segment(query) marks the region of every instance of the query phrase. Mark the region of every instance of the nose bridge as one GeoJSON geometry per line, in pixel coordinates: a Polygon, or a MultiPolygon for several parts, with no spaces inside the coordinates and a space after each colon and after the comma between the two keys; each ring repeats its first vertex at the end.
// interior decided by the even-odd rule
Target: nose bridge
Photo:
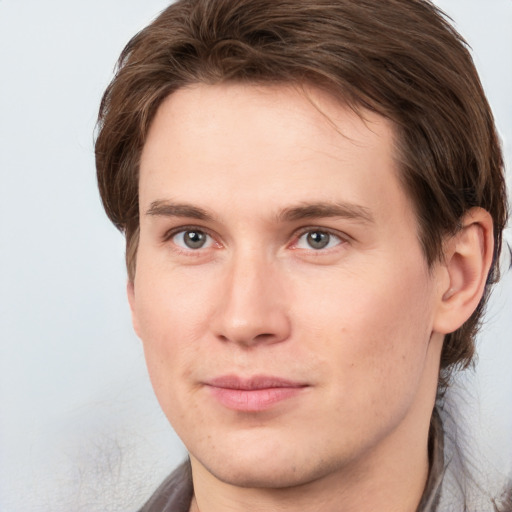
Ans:
{"type": "Polygon", "coordinates": [[[263,251],[256,248],[246,248],[234,253],[226,270],[222,287],[222,296],[217,314],[217,336],[226,341],[230,341],[247,346],[252,346],[259,343],[274,343],[282,341],[288,337],[290,328],[289,319],[286,311],[279,269],[276,261],[263,251]]]}

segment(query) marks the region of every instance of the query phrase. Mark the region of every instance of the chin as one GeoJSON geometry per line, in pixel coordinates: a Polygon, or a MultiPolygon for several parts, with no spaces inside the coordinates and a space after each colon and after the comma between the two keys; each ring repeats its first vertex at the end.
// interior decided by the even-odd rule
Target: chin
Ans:
{"type": "Polygon", "coordinates": [[[275,451],[271,453],[262,453],[254,457],[248,457],[246,452],[242,457],[236,456],[232,453],[220,460],[197,460],[202,466],[218,480],[230,485],[246,488],[257,488],[282,489],[300,486],[313,482],[326,476],[335,470],[334,465],[326,464],[322,458],[317,461],[311,459],[305,460],[304,455],[294,454],[285,454],[275,451]]]}
{"type": "Polygon", "coordinates": [[[279,468],[271,467],[248,468],[242,465],[242,467],[220,468],[218,472],[213,469],[207,468],[213,475],[217,479],[227,484],[244,488],[257,488],[278,489],[291,488],[307,484],[321,477],[319,475],[315,477],[309,475],[302,470],[298,473],[296,467],[283,467],[279,468]]]}

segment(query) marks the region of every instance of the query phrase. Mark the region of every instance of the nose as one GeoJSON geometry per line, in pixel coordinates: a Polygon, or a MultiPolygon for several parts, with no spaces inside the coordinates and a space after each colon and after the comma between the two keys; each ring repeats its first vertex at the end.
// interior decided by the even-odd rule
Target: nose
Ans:
{"type": "Polygon", "coordinates": [[[272,344],[284,341],[289,338],[291,326],[286,307],[286,291],[282,286],[277,265],[253,254],[249,257],[241,257],[230,263],[226,271],[221,287],[218,305],[213,323],[213,327],[217,338],[225,342],[232,342],[247,348],[262,344],[272,344]]]}

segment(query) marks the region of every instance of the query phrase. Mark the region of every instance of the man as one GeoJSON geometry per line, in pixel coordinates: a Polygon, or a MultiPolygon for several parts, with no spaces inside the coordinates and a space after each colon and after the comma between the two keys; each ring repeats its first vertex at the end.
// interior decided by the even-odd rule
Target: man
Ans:
{"type": "Polygon", "coordinates": [[[108,216],[127,236],[128,295],[135,329],[142,340],[153,388],[166,415],[188,449],[190,461],[176,471],[144,506],[143,511],[299,510],[304,511],[409,511],[438,509],[446,466],[443,454],[443,429],[436,406],[453,368],[468,366],[474,353],[474,336],[494,278],[507,211],[502,158],[491,113],[466,46],[434,6],[424,0],[181,0],[172,5],[127,45],[101,105],[96,152],[99,186],[108,216]]]}

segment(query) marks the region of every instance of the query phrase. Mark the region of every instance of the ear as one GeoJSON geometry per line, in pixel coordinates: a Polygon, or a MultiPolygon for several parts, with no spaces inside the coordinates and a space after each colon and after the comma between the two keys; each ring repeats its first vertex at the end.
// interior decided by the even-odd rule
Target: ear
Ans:
{"type": "Polygon", "coordinates": [[[492,216],[483,208],[473,208],[462,218],[462,227],[454,236],[445,241],[444,248],[444,261],[441,265],[445,272],[439,292],[439,300],[433,327],[434,331],[447,334],[457,330],[471,315],[477,307],[483,294],[492,260],[494,247],[492,216]]]}
{"type": "Polygon", "coordinates": [[[132,320],[132,324],[136,334],[140,339],[139,326],[136,311],[135,289],[133,280],[128,280],[127,285],[127,294],[128,300],[130,307],[132,320]]]}

